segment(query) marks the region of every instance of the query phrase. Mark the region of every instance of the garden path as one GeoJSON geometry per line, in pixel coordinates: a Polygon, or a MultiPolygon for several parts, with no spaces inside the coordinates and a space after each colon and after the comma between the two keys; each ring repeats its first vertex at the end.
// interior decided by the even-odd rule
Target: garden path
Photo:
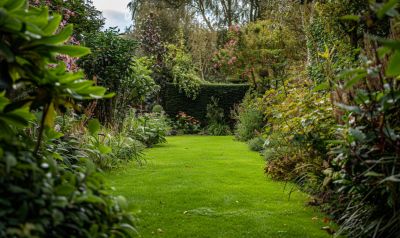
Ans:
{"type": "Polygon", "coordinates": [[[184,136],[168,137],[168,143],[148,150],[146,154],[146,164],[140,167],[133,163],[122,169],[107,175],[109,182],[115,189],[114,193],[125,196],[130,203],[129,207],[138,219],[137,226],[142,237],[221,237],[232,238],[237,237],[302,238],[331,237],[320,228],[327,225],[323,223],[323,215],[314,209],[306,206],[307,196],[300,192],[293,192],[289,198],[289,188],[283,183],[270,180],[264,173],[264,161],[257,153],[249,151],[244,143],[234,141],[233,137],[184,136]]]}

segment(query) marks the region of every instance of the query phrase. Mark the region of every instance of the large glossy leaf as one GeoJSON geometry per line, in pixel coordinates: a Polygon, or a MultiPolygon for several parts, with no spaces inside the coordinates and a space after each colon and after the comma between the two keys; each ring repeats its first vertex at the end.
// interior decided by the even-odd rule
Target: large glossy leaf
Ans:
{"type": "Polygon", "coordinates": [[[26,46],[26,48],[39,45],[54,45],[63,43],[67,41],[70,37],[73,32],[73,27],[72,25],[68,25],[59,33],[55,35],[50,36],[41,38],[41,39],[33,41],[32,43],[26,46]]]}
{"type": "Polygon", "coordinates": [[[5,5],[3,5],[5,9],[7,9],[9,11],[13,11],[19,9],[20,9],[25,5],[26,1],[24,0],[7,0],[9,1],[4,1],[6,2],[5,5]]]}
{"type": "Polygon", "coordinates": [[[370,37],[375,40],[376,40],[384,46],[389,48],[392,49],[396,50],[400,50],[400,41],[398,40],[388,39],[376,37],[370,37]]]}
{"type": "Polygon", "coordinates": [[[92,195],[88,195],[86,196],[77,198],[76,202],[77,201],[79,203],[85,203],[83,202],[90,203],[98,203],[106,205],[104,204],[106,204],[104,199],[98,196],[92,195]]]}
{"type": "Polygon", "coordinates": [[[395,77],[400,75],[400,50],[398,51],[397,51],[392,55],[388,64],[387,70],[386,72],[387,76],[391,77],[395,77]]]}
{"type": "Polygon", "coordinates": [[[330,87],[329,82],[324,82],[316,86],[313,90],[315,92],[322,91],[330,89],[330,87]]]}
{"type": "Polygon", "coordinates": [[[29,125],[29,122],[35,120],[35,116],[31,113],[29,112],[29,108],[27,107],[23,107],[25,108],[21,108],[5,113],[0,112],[0,121],[3,121],[3,123],[7,123],[9,125],[14,126],[18,128],[23,128],[29,125]]]}
{"type": "MultiPolygon", "coordinates": [[[[41,31],[42,33],[41,28],[47,25],[48,23],[49,16],[48,9],[47,7],[44,7],[40,8],[34,8],[28,13],[23,9],[19,9],[18,11],[14,12],[13,16],[14,16],[21,20],[22,21],[26,22],[30,27],[34,27],[36,29],[40,29],[40,33],[41,31]]],[[[29,26],[28,29],[29,31],[29,26]]]]}
{"type": "Polygon", "coordinates": [[[49,35],[54,34],[59,27],[60,23],[62,19],[61,15],[55,14],[51,17],[50,18],[48,23],[43,29],[43,31],[45,35],[49,35]]]}
{"type": "Polygon", "coordinates": [[[61,46],[48,46],[49,51],[56,52],[61,54],[68,55],[72,57],[81,57],[91,53],[90,49],[85,47],[79,46],[63,45],[59,45],[61,46]]]}
{"type": "Polygon", "coordinates": [[[399,0],[388,0],[387,2],[383,4],[381,8],[378,10],[377,14],[378,18],[382,18],[381,19],[386,15],[389,14],[393,16],[393,14],[397,14],[393,12],[394,8],[398,5],[399,0]]]}
{"type": "Polygon", "coordinates": [[[57,115],[57,113],[56,111],[53,103],[49,103],[51,104],[48,107],[47,114],[45,116],[44,124],[49,127],[51,128],[54,127],[54,122],[57,115]]]}

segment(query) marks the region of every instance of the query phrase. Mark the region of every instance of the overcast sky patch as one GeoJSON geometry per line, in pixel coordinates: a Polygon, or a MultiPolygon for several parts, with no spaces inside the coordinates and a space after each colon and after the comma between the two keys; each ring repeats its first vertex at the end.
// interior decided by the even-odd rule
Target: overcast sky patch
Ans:
{"type": "Polygon", "coordinates": [[[106,20],[105,28],[114,27],[118,27],[122,32],[126,29],[125,28],[130,26],[131,25],[130,14],[129,16],[129,11],[127,8],[127,4],[131,1],[129,0],[93,0],[93,3],[95,7],[99,10],[103,12],[103,16],[107,19],[106,20]]]}

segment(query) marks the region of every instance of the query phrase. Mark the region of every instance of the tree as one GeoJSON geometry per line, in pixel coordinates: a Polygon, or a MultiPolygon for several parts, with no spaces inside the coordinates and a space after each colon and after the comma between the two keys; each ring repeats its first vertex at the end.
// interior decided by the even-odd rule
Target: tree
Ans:
{"type": "Polygon", "coordinates": [[[235,24],[241,24],[259,19],[261,15],[263,8],[262,0],[180,0],[176,1],[168,0],[155,1],[133,0],[128,4],[128,7],[131,11],[134,21],[139,13],[145,9],[146,5],[152,7],[152,9],[181,9],[181,15],[185,12],[188,14],[195,14],[197,19],[202,19],[201,23],[203,23],[209,30],[214,31],[225,28],[227,28],[235,24]]]}

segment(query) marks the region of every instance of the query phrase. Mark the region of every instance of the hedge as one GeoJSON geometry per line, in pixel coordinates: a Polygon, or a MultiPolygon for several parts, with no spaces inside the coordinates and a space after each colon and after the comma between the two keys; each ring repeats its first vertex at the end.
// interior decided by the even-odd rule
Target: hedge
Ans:
{"type": "MultiPolygon", "coordinates": [[[[241,102],[249,88],[249,85],[245,84],[203,84],[200,88],[199,94],[195,100],[190,99],[180,92],[178,88],[173,84],[167,84],[163,97],[164,109],[169,116],[174,117],[181,111],[185,112],[189,115],[194,117],[199,120],[204,124],[206,123],[207,106],[211,101],[212,96],[219,99],[219,106],[224,109],[224,112],[227,119],[231,118],[231,110],[235,104],[237,104],[241,102]]],[[[226,122],[232,123],[231,119],[226,122]]]]}

